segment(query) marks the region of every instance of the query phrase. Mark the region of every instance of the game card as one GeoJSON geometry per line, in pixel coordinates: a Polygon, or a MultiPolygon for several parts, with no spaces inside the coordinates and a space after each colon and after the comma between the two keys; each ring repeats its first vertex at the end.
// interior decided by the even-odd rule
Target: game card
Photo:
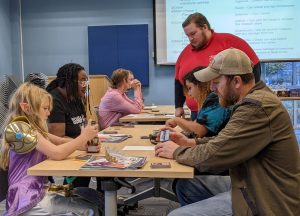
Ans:
{"type": "Polygon", "coordinates": [[[170,162],[159,162],[155,163],[151,163],[150,167],[153,169],[158,168],[171,168],[171,166],[170,162]]]}
{"type": "Polygon", "coordinates": [[[82,154],[75,156],[76,161],[77,160],[86,161],[90,159],[92,155],[90,154],[82,154]]]}

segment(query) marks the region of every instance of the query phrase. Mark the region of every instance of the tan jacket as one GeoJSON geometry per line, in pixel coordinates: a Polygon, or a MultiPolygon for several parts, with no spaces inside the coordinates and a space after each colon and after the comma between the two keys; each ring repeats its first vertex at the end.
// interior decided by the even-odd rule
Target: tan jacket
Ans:
{"type": "Polygon", "coordinates": [[[232,182],[232,198],[234,215],[239,216],[250,215],[275,216],[293,216],[300,215],[300,158],[298,145],[288,113],[280,101],[262,81],[259,81],[244,99],[235,105],[233,111],[231,118],[225,128],[215,137],[203,143],[199,139],[199,145],[191,148],[187,147],[179,147],[174,153],[174,158],[180,163],[192,166],[202,171],[208,171],[212,172],[221,171],[229,168],[232,182]]]}

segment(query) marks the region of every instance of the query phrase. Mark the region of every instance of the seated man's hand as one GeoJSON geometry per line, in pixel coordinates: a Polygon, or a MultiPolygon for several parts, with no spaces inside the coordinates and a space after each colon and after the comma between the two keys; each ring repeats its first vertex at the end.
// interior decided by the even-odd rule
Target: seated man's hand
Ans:
{"type": "Polygon", "coordinates": [[[173,159],[173,154],[175,150],[180,146],[175,143],[171,141],[167,141],[167,142],[157,144],[155,147],[155,155],[159,157],[170,158],[168,159],[173,159]]]}
{"type": "Polygon", "coordinates": [[[181,146],[190,146],[190,139],[189,139],[183,134],[179,132],[170,132],[170,140],[181,146]]]}

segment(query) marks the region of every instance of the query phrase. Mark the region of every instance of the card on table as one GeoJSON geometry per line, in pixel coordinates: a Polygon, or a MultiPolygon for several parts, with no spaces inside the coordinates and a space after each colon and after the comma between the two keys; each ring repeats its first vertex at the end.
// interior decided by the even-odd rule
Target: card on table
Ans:
{"type": "Polygon", "coordinates": [[[91,154],[82,154],[75,156],[75,159],[78,160],[85,161],[89,160],[92,156],[91,154]]]}
{"type": "Polygon", "coordinates": [[[117,131],[104,131],[101,133],[106,134],[117,134],[119,132],[117,131]]]}
{"type": "Polygon", "coordinates": [[[158,168],[171,168],[171,166],[170,162],[155,162],[151,163],[150,167],[153,169],[158,168]]]}
{"type": "Polygon", "coordinates": [[[122,128],[134,128],[136,126],[132,124],[126,124],[122,126],[124,127],[122,128]]]}

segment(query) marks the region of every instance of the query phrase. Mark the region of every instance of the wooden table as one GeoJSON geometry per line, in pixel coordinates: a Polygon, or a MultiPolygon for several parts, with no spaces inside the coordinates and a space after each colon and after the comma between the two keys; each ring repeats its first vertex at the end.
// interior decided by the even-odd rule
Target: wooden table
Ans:
{"type": "MultiPolygon", "coordinates": [[[[77,176],[100,177],[127,177],[162,178],[193,178],[193,168],[179,164],[174,160],[155,157],[154,151],[122,151],[125,155],[140,156],[147,156],[147,162],[143,168],[136,170],[118,170],[114,169],[102,170],[81,170],[80,168],[85,162],[74,160],[75,156],[84,153],[81,151],[76,151],[66,159],[61,161],[46,160],[32,167],[27,170],[28,175],[45,176],[77,176]],[[167,161],[171,163],[171,168],[165,169],[151,169],[150,166],[151,162],[167,162],[167,161]]],[[[100,155],[104,155],[104,150],[106,146],[113,147],[120,150],[125,146],[132,146],[139,145],[141,146],[152,145],[148,139],[140,139],[140,136],[149,135],[153,130],[161,128],[163,125],[135,125],[134,128],[114,127],[107,128],[106,130],[117,130],[119,133],[132,135],[132,137],[120,143],[103,143],[101,149],[100,155]]],[[[105,190],[105,215],[113,216],[117,214],[117,191],[109,191],[105,190]]]]}
{"type": "MultiPolygon", "coordinates": [[[[153,106],[152,110],[150,105],[148,108],[147,105],[143,111],[139,114],[131,114],[123,117],[118,120],[123,123],[128,122],[139,123],[159,122],[163,123],[167,120],[175,117],[175,106],[173,105],[160,105],[158,106],[153,106]]],[[[184,108],[187,118],[189,118],[190,114],[190,112],[188,108],[184,108]]]]}

